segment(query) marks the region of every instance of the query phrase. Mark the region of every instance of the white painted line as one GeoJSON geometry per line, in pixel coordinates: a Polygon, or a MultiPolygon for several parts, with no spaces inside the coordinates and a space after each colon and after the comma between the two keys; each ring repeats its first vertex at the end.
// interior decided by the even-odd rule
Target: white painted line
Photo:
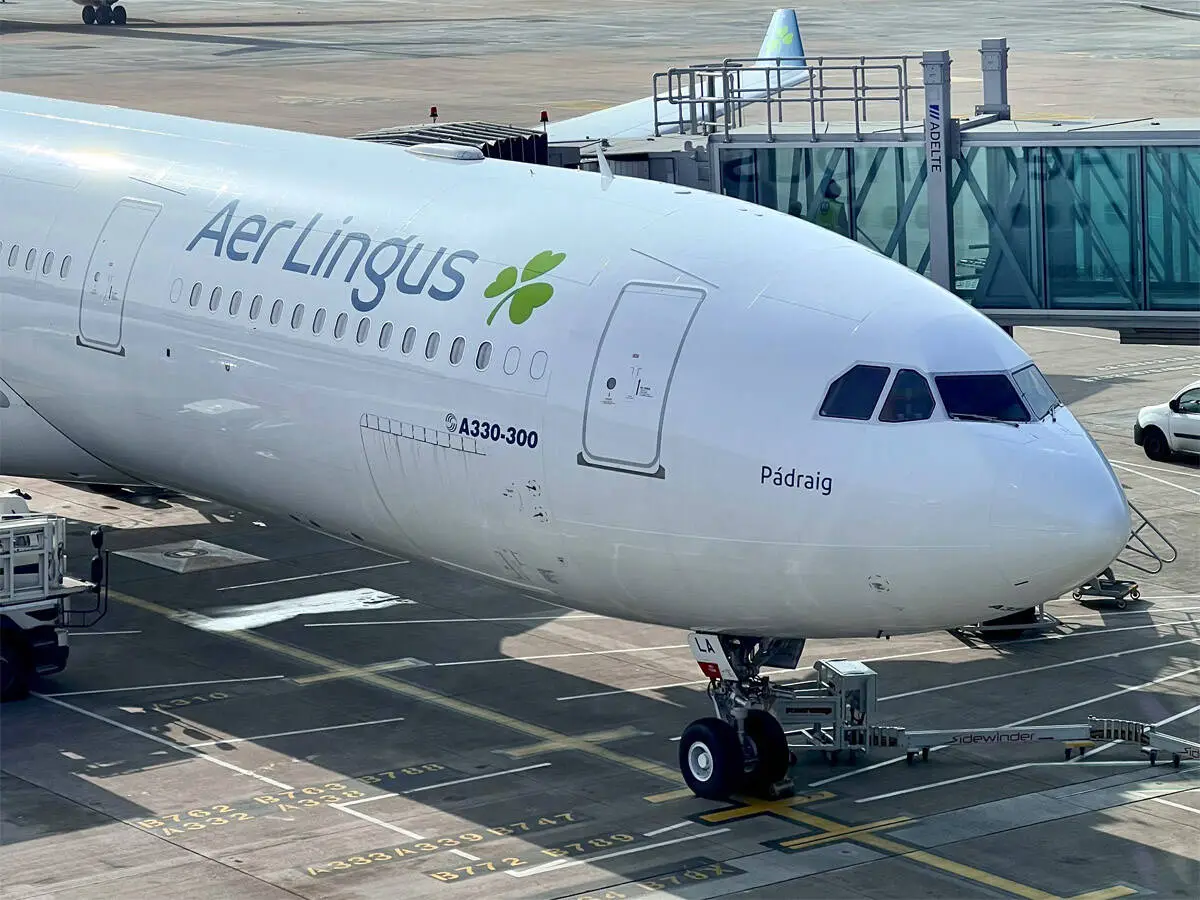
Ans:
{"type": "MultiPolygon", "coordinates": [[[[1137,685],[1125,687],[1111,692],[1061,707],[1027,718],[1004,724],[998,727],[1007,728],[1018,727],[1065,712],[1128,693],[1133,692],[1195,673],[1200,671],[1200,665],[1137,685]]],[[[809,783],[808,787],[818,787],[884,767],[906,761],[906,757],[897,757],[892,759],[855,769],[845,773],[809,783]]],[[[944,748],[949,745],[942,745],[930,748],[931,753],[944,748]]]]}
{"type": "Polygon", "coordinates": [[[644,836],[648,837],[652,837],[675,830],[682,828],[694,823],[685,820],[671,825],[644,833],[644,836]]]}
{"type": "Polygon", "coordinates": [[[541,874],[579,865],[589,865],[596,862],[671,845],[713,836],[728,832],[730,827],[709,830],[696,834],[598,855],[568,860],[562,859],[538,865],[530,869],[518,870],[505,870],[510,876],[518,878],[541,874]]]}
{"type": "Polygon", "coordinates": [[[287,677],[283,675],[274,675],[243,678],[212,680],[177,683],[171,683],[103,689],[67,692],[63,692],[41,695],[47,697],[61,697],[91,695],[171,688],[188,687],[217,684],[238,683],[245,683],[269,680],[279,680],[287,677]]]}
{"type": "Polygon", "coordinates": [[[1074,659],[1062,662],[1027,668],[938,685],[926,688],[880,697],[877,702],[882,702],[946,690],[954,688],[1058,669],[1108,659],[1114,659],[1129,655],[1169,648],[1183,644],[1200,642],[1200,638],[1191,638],[1123,650],[1110,653],[1074,659]]]}
{"type": "Polygon", "coordinates": [[[435,663],[435,667],[460,666],[517,661],[532,661],[587,656],[633,653],[686,649],[687,644],[650,647],[589,651],[569,652],[518,657],[506,657],[476,660],[455,661],[435,663]]]}
{"type": "Polygon", "coordinates": [[[482,622],[496,622],[553,621],[604,618],[606,617],[596,614],[577,614],[566,616],[526,616],[479,618],[458,618],[403,620],[365,621],[321,623],[305,623],[305,627],[339,627],[395,625],[444,624],[470,624],[482,622]]]}
{"type": "Polygon", "coordinates": [[[409,560],[399,560],[386,563],[324,572],[278,579],[275,580],[241,584],[218,588],[218,592],[222,592],[291,582],[308,579],[352,573],[409,564],[409,560]]]}
{"type": "Polygon", "coordinates": [[[1151,800],[1165,805],[1194,814],[1200,815],[1200,808],[1192,807],[1159,797],[1152,797],[1151,800]]]}
{"type": "MultiPolygon", "coordinates": [[[[1200,606],[1173,607],[1157,606],[1140,609],[1111,612],[1106,610],[1102,612],[1105,618],[1119,616],[1160,614],[1188,612],[1200,610],[1200,606]]],[[[1056,617],[1062,620],[1091,618],[1101,612],[1097,610],[1089,614],[1060,615],[1056,617]]],[[[1181,623],[1163,622],[1164,626],[1181,623]]],[[[1163,598],[1143,598],[1144,600],[1163,598]]]]}
{"type": "Polygon", "coordinates": [[[156,735],[114,720],[94,712],[84,709],[53,696],[32,692],[31,695],[98,721],[105,723],[129,733],[137,735],[177,751],[225,768],[238,774],[250,777],[282,790],[288,791],[295,790],[292,786],[235,765],[224,760],[195,750],[185,745],[178,744],[156,735]]]}
{"type": "Polygon", "coordinates": [[[1140,476],[1167,486],[1173,487],[1177,489],[1200,497],[1200,491],[1195,490],[1138,470],[1129,467],[1121,463],[1110,462],[1114,468],[1119,468],[1131,474],[1136,474],[1140,476]]]}
{"type": "Polygon", "coordinates": [[[1140,463],[1130,462],[1122,460],[1121,465],[1147,469],[1165,474],[1172,474],[1189,477],[1200,478],[1200,472],[1189,472],[1178,468],[1174,469],[1140,463]]]}
{"type": "Polygon", "coordinates": [[[1118,761],[1078,762],[1062,760],[1054,762],[1028,762],[944,780],[932,783],[857,799],[855,803],[862,804],[965,782],[1036,767],[1044,767],[1088,765],[1100,767],[1143,767],[1147,764],[1141,760],[1118,761]]]}
{"type": "Polygon", "coordinates": [[[224,744],[228,744],[323,732],[404,721],[403,716],[385,719],[375,720],[284,732],[232,738],[199,742],[186,745],[192,748],[197,748],[224,744]]]}
{"type": "Polygon", "coordinates": [[[1119,338],[1101,335],[1097,335],[1042,326],[1024,326],[1036,330],[1100,340],[1102,340],[1119,343],[1119,338]]]}
{"type": "Polygon", "coordinates": [[[385,821],[376,818],[367,814],[351,808],[346,804],[336,804],[330,804],[331,807],[371,823],[392,831],[403,835],[413,840],[423,840],[422,836],[417,833],[385,821]]]}
{"type": "Polygon", "coordinates": [[[645,692],[710,683],[708,678],[697,681],[677,682],[665,684],[627,689],[618,689],[557,697],[557,701],[563,702],[622,694],[645,692]]]}
{"type": "Polygon", "coordinates": [[[543,768],[551,765],[550,761],[523,767],[458,779],[410,789],[401,792],[405,795],[471,782],[543,768]]]}
{"type": "Polygon", "coordinates": [[[79,631],[69,631],[70,637],[91,636],[108,636],[135,635],[143,633],[139,630],[113,631],[90,631],[83,630],[79,631]]]}

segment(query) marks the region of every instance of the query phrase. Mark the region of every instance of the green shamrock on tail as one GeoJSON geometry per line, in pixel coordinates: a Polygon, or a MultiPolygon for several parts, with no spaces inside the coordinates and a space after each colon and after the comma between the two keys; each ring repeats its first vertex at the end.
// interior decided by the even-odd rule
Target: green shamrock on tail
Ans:
{"type": "Polygon", "coordinates": [[[484,290],[484,296],[490,299],[504,295],[486,320],[490,326],[499,311],[508,301],[510,322],[520,325],[528,320],[534,310],[548,302],[554,294],[554,287],[548,283],[535,281],[565,261],[566,253],[556,253],[547,250],[539,253],[529,260],[520,274],[521,286],[517,287],[518,271],[515,266],[510,266],[501,271],[494,281],[484,290]]]}
{"type": "Polygon", "coordinates": [[[779,26],[771,37],[771,41],[767,47],[767,57],[780,56],[784,45],[791,45],[793,38],[791,31],[785,26],[779,26]]]}

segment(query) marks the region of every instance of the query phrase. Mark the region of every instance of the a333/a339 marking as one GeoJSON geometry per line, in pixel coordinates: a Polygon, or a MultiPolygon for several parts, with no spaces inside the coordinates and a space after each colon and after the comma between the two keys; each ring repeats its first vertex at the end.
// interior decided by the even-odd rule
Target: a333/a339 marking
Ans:
{"type": "Polygon", "coordinates": [[[445,422],[447,433],[463,435],[490,441],[534,449],[538,446],[539,436],[536,430],[468,417],[460,417],[451,413],[446,416],[445,422]]]}

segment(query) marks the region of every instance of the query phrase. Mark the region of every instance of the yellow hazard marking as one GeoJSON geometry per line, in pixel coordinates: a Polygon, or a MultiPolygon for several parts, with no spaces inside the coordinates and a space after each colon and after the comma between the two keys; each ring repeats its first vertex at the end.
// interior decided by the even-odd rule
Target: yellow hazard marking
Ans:
{"type": "Polygon", "coordinates": [[[843,828],[839,830],[804,836],[779,842],[779,846],[791,850],[803,849],[821,844],[844,839],[852,835],[865,833],[913,821],[907,815],[860,825],[843,828]]]}
{"type": "MultiPolygon", "coordinates": [[[[345,677],[403,696],[518,732],[543,742],[557,742],[565,749],[576,750],[606,761],[671,783],[682,784],[684,780],[677,770],[643,759],[615,751],[601,745],[570,737],[541,726],[453,697],[369,671],[361,670],[345,677]]],[[[348,666],[324,656],[247,631],[220,632],[224,636],[282,655],[330,673],[343,672],[348,666]]],[[[109,590],[110,597],[124,604],[174,620],[176,612],[161,605],[114,590],[109,590]]]]}
{"type": "MultiPolygon", "coordinates": [[[[705,824],[717,824],[760,815],[773,815],[794,820],[793,816],[796,806],[834,798],[836,795],[827,791],[820,791],[810,794],[799,795],[775,801],[750,800],[743,805],[702,815],[697,818],[705,824]]],[[[828,822],[833,829],[841,829],[847,827],[838,823],[828,822]]]]}
{"type": "Polygon", "coordinates": [[[299,677],[292,679],[295,683],[304,685],[345,678],[351,678],[363,673],[375,673],[400,670],[410,668],[418,667],[420,664],[412,660],[405,659],[388,662],[382,662],[360,667],[347,666],[336,670],[315,675],[299,677]]]}
{"type": "MultiPolygon", "coordinates": [[[[602,743],[642,736],[646,733],[631,726],[624,726],[620,728],[593,732],[571,738],[572,742],[602,743]]],[[[522,747],[500,750],[499,752],[514,759],[522,759],[543,753],[572,749],[573,744],[560,741],[553,740],[522,747]]]]}
{"type": "Polygon", "coordinates": [[[695,797],[695,794],[688,788],[685,788],[646,796],[642,799],[654,804],[695,797]]]}

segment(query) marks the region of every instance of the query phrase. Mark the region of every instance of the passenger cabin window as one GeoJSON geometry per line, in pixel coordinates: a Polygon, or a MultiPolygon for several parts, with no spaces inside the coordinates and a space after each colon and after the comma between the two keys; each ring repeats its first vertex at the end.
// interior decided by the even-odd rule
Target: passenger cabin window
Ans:
{"type": "Polygon", "coordinates": [[[68,255],[63,258],[60,269],[60,278],[65,279],[69,273],[71,262],[71,256],[68,255]]]}
{"type": "Polygon", "coordinates": [[[303,321],[304,311],[304,305],[301,303],[296,305],[293,311],[291,319],[291,326],[293,330],[299,329],[303,321]]]}
{"type": "Polygon", "coordinates": [[[425,355],[426,359],[432,360],[436,355],[440,339],[439,333],[435,331],[430,334],[425,347],[425,355]]]}
{"type": "Polygon", "coordinates": [[[192,307],[197,307],[203,290],[202,285],[197,282],[192,287],[189,299],[189,305],[192,307]]]}
{"type": "Polygon", "coordinates": [[[43,260],[42,273],[44,275],[49,275],[53,266],[54,258],[53,252],[47,252],[43,260]]]}
{"type": "Polygon", "coordinates": [[[475,363],[478,370],[482,371],[486,369],[490,361],[492,349],[491,342],[484,341],[478,349],[475,363]]]}
{"type": "Polygon", "coordinates": [[[461,362],[465,349],[465,340],[462,336],[458,336],[453,340],[450,352],[450,364],[457,365],[461,362]]]}
{"type": "Polygon", "coordinates": [[[863,420],[870,419],[890,372],[886,366],[857,365],[833,382],[828,391],[820,410],[820,415],[824,417],[863,420]]]}
{"type": "Polygon", "coordinates": [[[26,258],[25,267],[26,271],[33,271],[36,261],[37,253],[36,249],[30,249],[27,254],[26,258]]]}
{"type": "Polygon", "coordinates": [[[323,329],[327,315],[325,308],[319,308],[314,315],[312,327],[313,333],[315,335],[319,335],[323,329]]]}
{"type": "Polygon", "coordinates": [[[210,297],[209,306],[210,312],[216,312],[221,303],[222,294],[222,290],[219,286],[213,288],[210,297]]]}
{"type": "Polygon", "coordinates": [[[1005,374],[937,375],[934,380],[949,418],[989,421],[1018,422],[1030,422],[1030,417],[1011,381],[1005,374]]]}
{"type": "Polygon", "coordinates": [[[11,246],[8,259],[8,264],[10,268],[15,267],[19,256],[19,245],[15,244],[11,246]]]}
{"type": "Polygon", "coordinates": [[[281,319],[284,303],[282,299],[276,299],[273,304],[270,312],[269,319],[271,325],[277,325],[281,319]]]}
{"type": "Polygon", "coordinates": [[[231,296],[229,308],[229,315],[232,317],[237,316],[240,310],[243,295],[241,290],[235,290],[231,296]]]}
{"type": "Polygon", "coordinates": [[[378,340],[378,345],[381,350],[386,350],[389,346],[393,335],[394,327],[392,322],[387,322],[382,326],[378,340]]]}
{"type": "Polygon", "coordinates": [[[1036,419],[1043,419],[1050,411],[1063,404],[1035,364],[1031,364],[1013,372],[1013,378],[1029,410],[1036,419]]]}
{"type": "Polygon", "coordinates": [[[402,340],[401,349],[404,354],[409,354],[412,350],[415,344],[416,333],[416,329],[410,326],[406,330],[402,340]]]}
{"type": "Polygon", "coordinates": [[[897,374],[879,415],[879,421],[892,423],[925,420],[931,418],[935,403],[930,388],[925,378],[914,370],[901,369],[897,374]]]}
{"type": "Polygon", "coordinates": [[[348,314],[343,312],[338,315],[335,321],[334,330],[334,338],[339,340],[344,336],[348,323],[348,314]]]}
{"type": "Polygon", "coordinates": [[[367,317],[363,317],[359,322],[356,335],[356,339],[359,344],[364,343],[369,333],[370,325],[370,319],[367,317]]]}
{"type": "Polygon", "coordinates": [[[249,313],[249,318],[252,320],[257,320],[260,314],[263,301],[262,295],[255,295],[251,302],[249,313]]]}

